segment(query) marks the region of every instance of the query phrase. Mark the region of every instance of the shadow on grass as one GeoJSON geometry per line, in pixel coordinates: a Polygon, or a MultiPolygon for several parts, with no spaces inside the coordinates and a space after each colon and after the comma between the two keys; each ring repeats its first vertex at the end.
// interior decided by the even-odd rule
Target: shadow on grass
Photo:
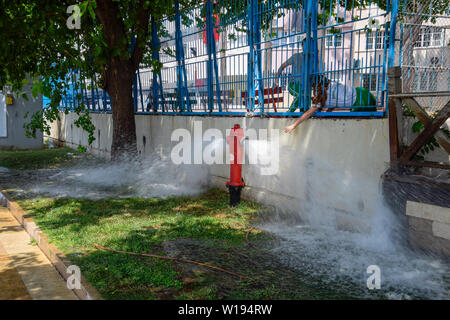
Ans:
{"type": "Polygon", "coordinates": [[[249,248],[245,244],[233,245],[214,239],[202,239],[180,238],[167,241],[160,245],[155,245],[148,241],[148,235],[152,235],[153,230],[147,230],[110,242],[106,242],[104,246],[123,250],[166,255],[210,264],[246,276],[243,279],[204,267],[183,263],[166,261],[153,258],[131,256],[114,252],[94,251],[82,254],[71,254],[68,259],[80,266],[83,274],[99,291],[107,299],[265,299],[353,299],[361,294],[352,288],[339,288],[285,266],[273,255],[249,248]]]}
{"type": "MultiPolygon", "coordinates": [[[[66,254],[71,262],[79,266],[86,279],[92,283],[106,299],[325,299],[352,298],[347,292],[321,285],[320,279],[315,279],[282,265],[274,255],[247,247],[246,236],[253,219],[261,208],[253,203],[244,201],[238,206],[231,209],[228,205],[228,197],[226,192],[214,189],[196,197],[156,199],[127,198],[123,199],[106,199],[97,201],[81,199],[42,199],[21,201],[21,206],[31,214],[36,222],[54,244],[66,254]],[[206,268],[152,258],[141,257],[96,250],[94,243],[117,250],[173,256],[210,264],[246,276],[242,279],[206,268]]],[[[273,246],[273,237],[254,229],[249,235],[250,241],[273,246]]]]}
{"type": "Polygon", "coordinates": [[[256,213],[259,207],[249,202],[235,208],[229,208],[226,201],[223,201],[223,191],[211,190],[203,195],[196,197],[189,197],[158,199],[126,198],[122,199],[106,199],[97,201],[82,199],[42,199],[21,201],[21,205],[36,221],[43,230],[50,233],[57,232],[62,235],[70,238],[80,232],[91,232],[93,228],[106,233],[112,230],[125,231],[130,234],[140,233],[142,229],[154,228],[152,233],[146,235],[156,242],[179,237],[210,238],[224,239],[232,241],[241,241],[245,235],[245,228],[248,224],[252,214],[256,213]]]}
{"type": "Polygon", "coordinates": [[[0,149],[0,167],[6,167],[12,169],[23,170],[27,169],[50,168],[60,167],[60,166],[65,164],[79,156],[78,152],[67,147],[57,148],[49,149],[45,148],[37,149],[0,149]]]}

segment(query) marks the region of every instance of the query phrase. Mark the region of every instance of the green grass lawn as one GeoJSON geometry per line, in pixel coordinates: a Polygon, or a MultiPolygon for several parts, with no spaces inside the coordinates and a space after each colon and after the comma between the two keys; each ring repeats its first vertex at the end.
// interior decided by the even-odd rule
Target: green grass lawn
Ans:
{"type": "MultiPolygon", "coordinates": [[[[96,200],[76,199],[30,198],[23,192],[17,193],[15,200],[27,211],[53,244],[63,251],[72,263],[79,266],[83,275],[106,299],[338,299],[353,298],[359,296],[346,288],[330,286],[307,271],[294,270],[280,262],[280,259],[267,250],[275,247],[277,242],[272,234],[256,229],[249,230],[255,221],[265,216],[263,208],[256,203],[243,200],[239,206],[230,209],[228,192],[216,189],[212,189],[199,196],[163,198],[120,198],[96,200]],[[245,276],[241,278],[207,268],[189,264],[99,250],[94,243],[117,250],[176,257],[206,263],[245,276]]],[[[0,165],[16,169],[30,169],[60,167],[87,162],[89,158],[68,148],[32,150],[0,150],[0,165]]],[[[8,188],[12,183],[5,179],[3,187],[8,188]]]]}
{"type": "Polygon", "coordinates": [[[61,148],[54,148],[50,149],[46,148],[36,149],[0,149],[0,167],[6,167],[6,168],[22,170],[28,169],[51,168],[59,167],[64,164],[77,157],[79,153],[67,147],[63,147],[61,148]]]}
{"type": "MultiPolygon", "coordinates": [[[[183,238],[199,240],[211,250],[221,251],[243,245],[253,216],[260,210],[260,206],[252,202],[244,201],[237,207],[232,208],[228,207],[228,196],[226,192],[214,189],[196,197],[185,197],[161,199],[143,199],[139,198],[109,199],[98,201],[74,199],[52,199],[44,198],[20,201],[20,205],[29,213],[51,241],[67,255],[71,262],[80,266],[83,274],[100,292],[106,299],[149,299],[161,297],[154,293],[162,288],[172,288],[172,298],[216,298],[212,282],[208,281],[209,273],[207,272],[196,280],[204,283],[194,290],[184,290],[183,277],[178,267],[174,263],[157,259],[137,257],[101,251],[94,247],[93,243],[119,250],[166,255],[161,244],[168,241],[183,238]]],[[[259,231],[253,231],[252,238],[258,237],[259,231]]]]}
{"type": "Polygon", "coordinates": [[[250,229],[252,222],[264,215],[261,206],[253,202],[243,200],[238,207],[229,208],[227,191],[213,189],[196,197],[178,197],[162,199],[144,199],[140,198],[106,199],[97,201],[82,199],[56,199],[42,198],[18,201],[53,243],[64,252],[72,263],[79,266],[83,275],[106,299],[348,299],[356,297],[349,290],[331,286],[305,272],[291,269],[283,264],[272,254],[265,250],[274,247],[276,242],[272,235],[257,229],[250,229]],[[244,279],[221,272],[189,264],[99,250],[94,247],[94,243],[117,250],[176,257],[206,263],[244,276],[244,279]]]}

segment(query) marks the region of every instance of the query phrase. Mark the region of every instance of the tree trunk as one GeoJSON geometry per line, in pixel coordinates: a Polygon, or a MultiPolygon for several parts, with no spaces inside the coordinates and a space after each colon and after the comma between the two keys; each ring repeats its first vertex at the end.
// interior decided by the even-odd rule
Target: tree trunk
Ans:
{"type": "Polygon", "coordinates": [[[113,121],[113,133],[111,151],[111,156],[113,160],[118,160],[137,156],[136,131],[134,108],[132,94],[133,82],[136,71],[144,55],[145,42],[149,33],[150,6],[148,1],[142,0],[137,2],[134,10],[137,20],[133,26],[135,34],[133,34],[135,44],[128,43],[127,36],[128,26],[125,26],[123,14],[122,14],[117,1],[111,0],[97,0],[94,9],[97,17],[102,26],[104,36],[109,48],[113,48],[122,52],[120,55],[111,55],[106,64],[102,75],[105,89],[111,98],[113,121]],[[131,59],[125,52],[131,52],[131,59]]]}
{"type": "Polygon", "coordinates": [[[108,92],[111,98],[113,121],[113,133],[111,151],[112,160],[119,160],[128,157],[133,157],[137,155],[136,134],[136,130],[132,92],[133,82],[135,71],[130,62],[122,61],[113,62],[110,70],[107,74],[108,92]]]}

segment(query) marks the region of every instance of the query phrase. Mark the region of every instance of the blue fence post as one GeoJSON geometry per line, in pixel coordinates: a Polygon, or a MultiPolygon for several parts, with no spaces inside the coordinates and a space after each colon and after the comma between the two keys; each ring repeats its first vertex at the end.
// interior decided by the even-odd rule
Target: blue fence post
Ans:
{"type": "Polygon", "coordinates": [[[97,111],[100,111],[100,99],[98,87],[96,85],[95,91],[96,101],[95,105],[97,106],[95,107],[97,111]]]}
{"type": "Polygon", "coordinates": [[[144,110],[144,102],[142,89],[142,85],[141,80],[139,67],[138,66],[137,73],[137,77],[138,81],[137,81],[139,88],[139,94],[141,102],[142,110],[143,112],[144,110]]]}
{"type": "Polygon", "coordinates": [[[391,20],[389,26],[390,30],[389,35],[389,52],[388,63],[388,67],[392,67],[394,66],[395,50],[395,44],[396,28],[398,17],[398,12],[399,6],[398,1],[400,0],[391,0],[392,2],[389,9],[391,10],[391,20]]]}
{"type": "Polygon", "coordinates": [[[82,81],[81,72],[82,71],[78,70],[78,81],[80,84],[80,89],[79,87],[81,100],[79,100],[78,105],[79,106],[84,103],[84,94],[83,90],[84,78],[82,81]]]}
{"type": "Polygon", "coordinates": [[[262,69],[261,46],[261,13],[258,6],[258,0],[251,0],[252,4],[252,23],[251,32],[253,40],[252,40],[255,47],[256,51],[254,51],[254,67],[253,67],[255,79],[257,79],[258,87],[258,106],[261,113],[265,112],[264,111],[264,90],[262,69]]]}
{"type": "MultiPolygon", "coordinates": [[[[134,112],[137,112],[137,98],[138,94],[137,81],[137,73],[136,71],[134,76],[133,91],[133,100],[134,112]]],[[[130,54],[134,51],[136,43],[136,39],[135,35],[133,35],[131,40],[131,44],[129,49],[130,53],[130,54]]]]}
{"type": "Polygon", "coordinates": [[[215,23],[213,19],[212,0],[206,0],[206,28],[207,40],[208,62],[207,66],[208,94],[208,107],[211,113],[213,109],[214,100],[213,97],[214,92],[213,88],[214,78],[213,71],[216,78],[216,93],[218,101],[219,112],[222,112],[221,93],[217,59],[216,46],[214,36],[214,31],[215,23]]]}
{"type": "Polygon", "coordinates": [[[311,61],[312,65],[311,69],[313,74],[315,74],[319,72],[319,62],[318,55],[319,57],[318,46],[318,35],[317,37],[318,30],[318,26],[317,22],[318,18],[318,5],[314,5],[312,6],[311,19],[312,41],[313,56],[311,61]]]}
{"type": "Polygon", "coordinates": [[[208,106],[209,112],[213,112],[213,105],[214,101],[213,96],[213,78],[212,55],[212,44],[214,41],[213,37],[212,18],[212,7],[211,0],[206,0],[205,6],[206,12],[205,11],[206,19],[206,27],[207,51],[208,56],[207,67],[207,86],[208,102],[208,106]]]}
{"type": "Polygon", "coordinates": [[[187,80],[187,76],[185,62],[184,49],[182,43],[181,30],[180,33],[180,43],[181,53],[180,51],[181,59],[182,67],[181,65],[183,80],[182,93],[186,100],[187,110],[189,112],[191,112],[190,100],[189,96],[187,80]]]}
{"type": "Polygon", "coordinates": [[[181,20],[179,10],[179,1],[177,0],[175,2],[175,24],[176,32],[175,30],[176,42],[176,49],[177,71],[177,91],[178,100],[180,104],[180,111],[185,111],[185,103],[184,99],[186,96],[186,102],[188,107],[188,111],[190,110],[189,103],[189,97],[187,89],[187,77],[185,68],[184,55],[184,50],[182,41],[181,24],[181,20]]]}
{"type": "Polygon", "coordinates": [[[213,19],[212,1],[211,0],[207,0],[210,4],[210,26],[208,30],[210,41],[211,39],[211,48],[213,59],[213,64],[216,81],[216,96],[217,94],[219,112],[222,112],[222,104],[221,93],[218,68],[217,58],[216,45],[214,35],[215,19],[213,19]]]}
{"type": "MultiPolygon", "coordinates": [[[[153,72],[152,91],[153,108],[157,111],[159,108],[158,90],[160,92],[162,100],[163,95],[161,77],[161,72],[157,73],[153,72]],[[159,78],[159,83],[158,81],[159,78]]],[[[160,59],[159,53],[160,47],[160,43],[157,31],[157,26],[156,22],[152,19],[152,24],[151,22],[152,30],[152,59],[159,61],[160,59]]],[[[162,103],[162,112],[166,111],[165,110],[164,103],[162,103]]]]}
{"type": "MultiPolygon", "coordinates": [[[[392,11],[391,12],[391,20],[389,24],[389,45],[388,64],[387,62],[388,68],[389,68],[394,66],[395,50],[395,45],[396,29],[398,17],[399,4],[398,1],[400,0],[391,0],[388,10],[392,11]]],[[[386,107],[384,112],[387,114],[389,107],[388,98],[387,100],[386,107]]],[[[388,95],[388,92],[386,92],[386,95],[388,95]]]]}
{"type": "Polygon", "coordinates": [[[253,12],[253,6],[254,0],[248,0],[248,18],[247,16],[248,25],[247,40],[249,48],[248,60],[247,83],[247,88],[246,105],[249,112],[254,112],[255,98],[254,73],[254,47],[253,20],[254,15],[253,12]]]}
{"type": "Polygon", "coordinates": [[[107,94],[105,90],[104,89],[102,90],[103,94],[103,108],[105,112],[108,108],[107,99],[107,94]]]}
{"type": "Polygon", "coordinates": [[[85,105],[88,110],[91,109],[90,107],[88,95],[87,87],[85,79],[83,79],[83,87],[85,88],[82,88],[82,92],[83,98],[82,100],[83,102],[86,101],[86,103],[85,105]]]}
{"type": "Polygon", "coordinates": [[[138,94],[137,81],[137,72],[136,72],[134,77],[133,90],[133,99],[134,111],[137,112],[137,98],[138,94]]]}
{"type": "Polygon", "coordinates": [[[176,14],[175,21],[175,29],[176,27],[175,34],[176,49],[177,71],[177,98],[178,102],[180,105],[180,111],[184,110],[183,109],[184,104],[182,100],[182,95],[181,91],[182,81],[180,51],[183,49],[179,47],[181,46],[182,47],[182,42],[179,35],[181,26],[180,27],[179,6],[179,2],[175,0],[175,16],[176,14]]]}
{"type": "Polygon", "coordinates": [[[91,92],[92,106],[92,110],[96,111],[96,106],[95,91],[92,81],[91,84],[91,92]]]}
{"type": "Polygon", "coordinates": [[[305,12],[305,23],[304,21],[306,35],[305,44],[303,58],[303,85],[302,106],[305,110],[309,109],[311,100],[312,77],[310,76],[314,73],[316,66],[314,65],[317,55],[318,48],[317,47],[317,12],[318,6],[311,1],[306,1],[305,12]]]}
{"type": "Polygon", "coordinates": [[[72,97],[71,108],[73,111],[73,109],[75,105],[75,79],[73,70],[71,70],[71,79],[72,77],[71,85],[72,97]]]}

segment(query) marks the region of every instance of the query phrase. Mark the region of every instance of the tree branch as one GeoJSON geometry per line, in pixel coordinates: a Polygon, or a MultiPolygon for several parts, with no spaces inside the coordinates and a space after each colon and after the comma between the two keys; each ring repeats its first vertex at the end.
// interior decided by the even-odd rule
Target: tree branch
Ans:
{"type": "Polygon", "coordinates": [[[110,0],[97,0],[97,5],[94,11],[100,22],[103,27],[103,32],[107,43],[110,48],[119,48],[124,45],[123,39],[126,39],[126,35],[124,22],[120,17],[120,13],[117,2],[110,0]]]}
{"type": "Polygon", "coordinates": [[[146,9],[146,0],[141,0],[138,5],[136,11],[137,9],[137,24],[135,30],[137,33],[136,37],[136,42],[134,50],[131,58],[131,62],[135,70],[138,68],[143,58],[147,39],[149,35],[150,29],[150,17],[151,7],[149,4],[146,9]]]}

